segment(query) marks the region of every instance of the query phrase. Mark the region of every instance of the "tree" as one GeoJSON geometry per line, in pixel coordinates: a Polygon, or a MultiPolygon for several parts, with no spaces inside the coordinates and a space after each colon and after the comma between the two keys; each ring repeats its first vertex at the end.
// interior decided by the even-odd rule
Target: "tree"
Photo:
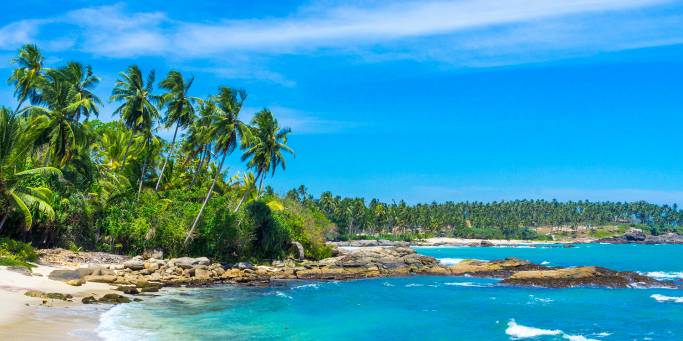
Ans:
{"type": "Polygon", "coordinates": [[[100,98],[94,94],[93,90],[100,83],[100,78],[94,75],[91,66],[85,66],[77,62],[70,62],[64,67],[59,70],[63,78],[73,89],[75,99],[80,103],[75,107],[73,121],[79,122],[82,115],[88,118],[92,115],[98,116],[99,112],[98,106],[102,105],[100,98]]]}
{"type": "Polygon", "coordinates": [[[0,221],[0,229],[1,231],[11,213],[18,212],[23,216],[25,229],[30,231],[33,221],[31,209],[34,209],[49,219],[54,218],[54,211],[49,202],[53,192],[48,188],[41,186],[28,186],[25,181],[37,176],[44,176],[61,175],[60,171],[54,167],[25,168],[28,153],[36,136],[30,131],[31,124],[26,122],[3,106],[0,110],[0,203],[2,203],[2,209],[0,221]]]}
{"type": "Polygon", "coordinates": [[[35,44],[25,44],[19,51],[18,56],[13,59],[12,64],[18,65],[8,80],[10,84],[14,85],[14,96],[17,98],[18,102],[15,112],[18,112],[24,102],[28,99],[33,102],[38,100],[39,94],[36,85],[42,76],[41,71],[42,73],[44,58],[35,44]]]}
{"type": "Polygon", "coordinates": [[[166,109],[165,125],[168,129],[175,124],[175,128],[168,155],[165,160],[162,167],[154,191],[158,191],[159,186],[163,177],[167,164],[173,152],[177,135],[179,128],[187,129],[194,121],[195,117],[195,110],[193,104],[202,101],[198,98],[188,96],[188,92],[194,80],[193,76],[186,81],[180,72],[174,70],[169,72],[167,76],[160,84],[160,88],[167,90],[167,92],[161,96],[161,103],[166,109]]]}
{"type": "Polygon", "coordinates": [[[256,170],[259,183],[259,193],[262,189],[263,181],[269,171],[274,175],[278,166],[285,170],[286,166],[285,160],[283,152],[294,154],[293,150],[287,145],[287,138],[292,129],[287,128],[280,128],[277,121],[268,109],[264,109],[255,114],[252,123],[254,133],[248,148],[242,156],[242,161],[249,160],[247,166],[256,170]]]}
{"type": "Polygon", "coordinates": [[[141,72],[137,65],[132,65],[124,72],[120,73],[119,78],[116,83],[109,101],[116,102],[123,102],[113,113],[120,116],[125,126],[132,130],[122,162],[122,167],[125,167],[130,147],[133,143],[133,139],[140,130],[144,129],[151,130],[160,116],[155,104],[159,102],[159,98],[152,94],[155,76],[154,70],[149,73],[145,83],[141,72]]]}
{"type": "Polygon", "coordinates": [[[225,86],[219,88],[219,92],[212,100],[215,104],[213,107],[213,113],[209,116],[211,120],[209,134],[215,138],[215,150],[217,154],[223,154],[215,174],[211,185],[190,230],[188,232],[185,241],[186,244],[191,237],[200,219],[217,181],[219,176],[222,174],[222,170],[226,157],[233,152],[238,145],[244,147],[251,136],[250,127],[238,118],[247,95],[245,91],[240,89],[233,89],[225,86]]]}

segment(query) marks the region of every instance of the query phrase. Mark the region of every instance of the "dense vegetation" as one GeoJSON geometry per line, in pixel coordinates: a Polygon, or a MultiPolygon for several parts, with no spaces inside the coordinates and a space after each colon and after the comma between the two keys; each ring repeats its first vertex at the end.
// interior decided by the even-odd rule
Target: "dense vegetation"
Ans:
{"type": "Polygon", "coordinates": [[[362,198],[344,198],[325,192],[317,199],[313,198],[302,185],[299,189],[290,191],[286,196],[322,210],[331,221],[335,223],[341,236],[369,235],[374,236],[392,236],[407,239],[417,236],[431,235],[478,238],[532,239],[541,237],[535,232],[538,227],[559,227],[592,229],[598,226],[613,225],[624,225],[640,227],[653,234],[678,231],[683,232],[683,211],[676,206],[658,205],[643,202],[625,203],[580,201],[576,202],[564,202],[540,200],[520,200],[485,203],[479,202],[454,202],[408,205],[404,202],[383,203],[376,199],[367,202],[362,198]]]}
{"type": "Polygon", "coordinates": [[[192,97],[193,78],[172,70],[157,84],[154,70],[145,75],[135,64],[120,73],[109,100],[118,105],[113,113],[119,120],[107,123],[96,120],[103,102],[93,93],[100,80],[90,67],[73,61],[56,68],[47,68],[37,46],[25,45],[12,62],[15,68],[10,78],[18,104],[14,109],[0,107],[0,234],[44,247],[54,246],[134,254],[149,249],[163,249],[167,255],[205,255],[224,260],[281,258],[287,254],[294,240],[303,243],[309,258],[327,257],[330,251],[324,244],[325,236],[333,232],[334,226],[314,207],[304,207],[299,202],[281,199],[264,186],[266,179],[285,169],[285,155],[294,153],[286,143],[291,130],[279,126],[276,117],[267,109],[260,110],[249,123],[241,121],[241,110],[248,96],[244,90],[221,86],[215,95],[204,98],[192,97]],[[226,157],[238,151],[250,172],[230,174],[223,168],[226,157]],[[156,134],[161,127],[173,130],[172,141],[165,141],[156,134]]]}
{"type": "Polygon", "coordinates": [[[118,104],[113,114],[119,119],[110,123],[97,120],[103,101],[93,93],[100,80],[90,67],[73,61],[56,68],[47,68],[37,46],[26,44],[12,61],[14,68],[9,80],[18,103],[15,108],[0,107],[0,237],[0,263],[19,264],[36,259],[30,245],[14,241],[23,240],[40,247],[60,247],[134,254],[150,249],[161,249],[168,255],[203,255],[226,261],[283,258],[291,251],[293,241],[303,244],[307,258],[319,259],[331,255],[325,240],[353,238],[373,238],[408,239],[435,235],[489,238],[539,238],[535,228],[546,226],[586,227],[625,224],[644,227],[653,234],[682,229],[683,212],[675,206],[661,206],[640,202],[633,203],[532,201],[528,200],[486,203],[473,202],[409,205],[335,196],[328,192],[315,199],[302,187],[280,198],[265,182],[286,166],[285,154],[294,154],[287,143],[290,130],[279,126],[278,121],[268,109],[259,110],[250,122],[241,121],[241,111],[248,95],[244,90],[221,86],[215,94],[206,98],[192,96],[193,78],[171,70],[158,84],[154,71],[144,74],[135,64],[120,73],[108,101],[118,104]],[[227,156],[237,152],[249,171],[231,174],[223,167],[227,156]],[[170,141],[160,138],[157,133],[161,127],[173,131],[170,141]]]}

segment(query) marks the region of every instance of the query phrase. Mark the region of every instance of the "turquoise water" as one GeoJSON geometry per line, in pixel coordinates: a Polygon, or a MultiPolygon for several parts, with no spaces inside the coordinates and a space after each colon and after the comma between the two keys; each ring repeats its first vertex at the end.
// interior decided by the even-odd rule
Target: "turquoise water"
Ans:
{"type": "MultiPolygon", "coordinates": [[[[581,341],[590,340],[683,340],[683,290],[661,289],[603,289],[587,288],[553,289],[511,287],[496,285],[497,280],[462,277],[424,277],[362,280],[346,282],[292,282],[282,286],[266,288],[241,288],[229,286],[206,289],[178,289],[167,295],[147,299],[143,302],[117,306],[102,316],[98,331],[100,336],[108,340],[434,340],[505,340],[516,339],[581,341]]],[[[619,269],[656,273],[663,277],[678,277],[683,270],[683,246],[583,245],[573,249],[550,248],[423,248],[418,251],[452,262],[462,258],[492,259],[513,256],[559,265],[600,265],[619,269]]]]}

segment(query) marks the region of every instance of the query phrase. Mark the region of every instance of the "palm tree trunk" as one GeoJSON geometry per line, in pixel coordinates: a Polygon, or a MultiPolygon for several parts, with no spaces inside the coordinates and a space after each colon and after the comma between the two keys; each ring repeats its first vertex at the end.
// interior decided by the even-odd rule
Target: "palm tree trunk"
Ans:
{"type": "Polygon", "coordinates": [[[221,162],[217,170],[212,183],[202,205],[198,214],[191,228],[188,232],[184,243],[187,244],[202,215],[207,203],[211,196],[214,187],[216,183],[218,178],[221,174],[221,170],[227,155],[227,148],[223,155],[221,162]]]}
{"type": "Polygon", "coordinates": [[[203,163],[205,158],[204,155],[206,152],[207,147],[205,146],[204,146],[199,154],[199,161],[198,161],[196,169],[193,175],[192,181],[190,185],[191,189],[194,185],[202,168],[203,163]]]}
{"type": "Polygon", "coordinates": [[[0,220],[0,231],[1,231],[7,219],[8,219],[9,213],[5,213],[3,216],[2,220],[0,220]]]}
{"type": "MultiPolygon", "coordinates": [[[[239,209],[246,199],[246,198],[249,193],[249,189],[245,189],[245,192],[242,197],[240,201],[234,210],[234,213],[236,213],[239,209]]],[[[260,171],[257,175],[256,179],[258,179],[261,175],[260,171]]]]}
{"type": "Polygon", "coordinates": [[[133,130],[125,151],[123,160],[121,168],[124,168],[126,164],[126,161],[128,156],[129,150],[133,142],[133,139],[135,134],[135,130],[133,130]]]}
{"type": "Polygon", "coordinates": [[[23,99],[20,99],[18,104],[15,110],[15,113],[19,113],[18,112],[25,99],[21,98],[23,99]]]}
{"type": "Polygon", "coordinates": [[[141,191],[146,170],[149,158],[149,153],[148,153],[143,164],[142,171],[139,183],[139,186],[137,194],[136,201],[139,201],[139,198],[141,191]]]}
{"type": "Polygon", "coordinates": [[[260,178],[259,183],[259,190],[257,194],[258,197],[260,197],[261,192],[262,194],[263,186],[263,182],[265,177],[265,173],[264,172],[260,178]]]}
{"type": "Polygon", "coordinates": [[[162,178],[169,159],[170,159],[172,153],[174,148],[177,134],[179,126],[177,122],[176,124],[175,131],[173,136],[172,141],[169,152],[169,154],[165,160],[159,175],[154,191],[157,192],[162,178]]]}

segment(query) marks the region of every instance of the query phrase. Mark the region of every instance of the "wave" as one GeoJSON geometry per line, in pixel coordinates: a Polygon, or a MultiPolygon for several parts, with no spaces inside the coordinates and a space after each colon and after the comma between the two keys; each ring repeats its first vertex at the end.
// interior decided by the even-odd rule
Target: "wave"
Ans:
{"type": "Polygon", "coordinates": [[[439,260],[439,264],[445,266],[452,266],[457,264],[463,261],[465,259],[459,258],[441,258],[437,260],[439,260]]]}
{"type": "Polygon", "coordinates": [[[405,287],[421,287],[425,285],[423,284],[412,283],[405,285],[405,287]]]}
{"type": "Polygon", "coordinates": [[[316,289],[316,290],[320,288],[320,284],[318,283],[309,283],[311,284],[306,284],[298,286],[293,287],[290,289],[306,289],[310,288],[312,289],[316,289]]]}
{"type": "Polygon", "coordinates": [[[683,303],[683,297],[665,296],[666,295],[656,294],[649,296],[659,302],[666,302],[683,303]]]}
{"type": "Polygon", "coordinates": [[[293,300],[293,297],[284,293],[280,291],[276,291],[275,295],[279,297],[281,297],[286,298],[291,300],[292,298],[293,300]]]}
{"type": "Polygon", "coordinates": [[[447,282],[449,283],[444,283],[444,285],[449,286],[453,286],[472,287],[488,287],[492,286],[489,284],[485,284],[469,282],[447,282]]]}
{"type": "Polygon", "coordinates": [[[101,315],[99,319],[99,323],[95,331],[100,338],[106,341],[129,340],[152,340],[158,336],[149,330],[127,327],[123,322],[134,318],[127,310],[126,305],[117,305],[101,315]]]}
{"type": "Polygon", "coordinates": [[[662,280],[670,280],[683,279],[683,272],[670,272],[658,271],[654,271],[652,272],[640,272],[640,274],[655,278],[655,279],[662,280]]]}
{"type": "Polygon", "coordinates": [[[544,261],[539,264],[541,265],[548,265],[551,263],[547,261],[544,261]]]}
{"type": "Polygon", "coordinates": [[[582,335],[573,335],[567,334],[561,330],[557,329],[550,330],[548,329],[542,329],[533,327],[525,326],[517,324],[515,320],[511,319],[508,323],[508,328],[504,331],[508,335],[513,339],[519,339],[536,338],[542,336],[554,336],[561,335],[565,339],[572,341],[599,341],[595,339],[590,339],[582,335]]]}

